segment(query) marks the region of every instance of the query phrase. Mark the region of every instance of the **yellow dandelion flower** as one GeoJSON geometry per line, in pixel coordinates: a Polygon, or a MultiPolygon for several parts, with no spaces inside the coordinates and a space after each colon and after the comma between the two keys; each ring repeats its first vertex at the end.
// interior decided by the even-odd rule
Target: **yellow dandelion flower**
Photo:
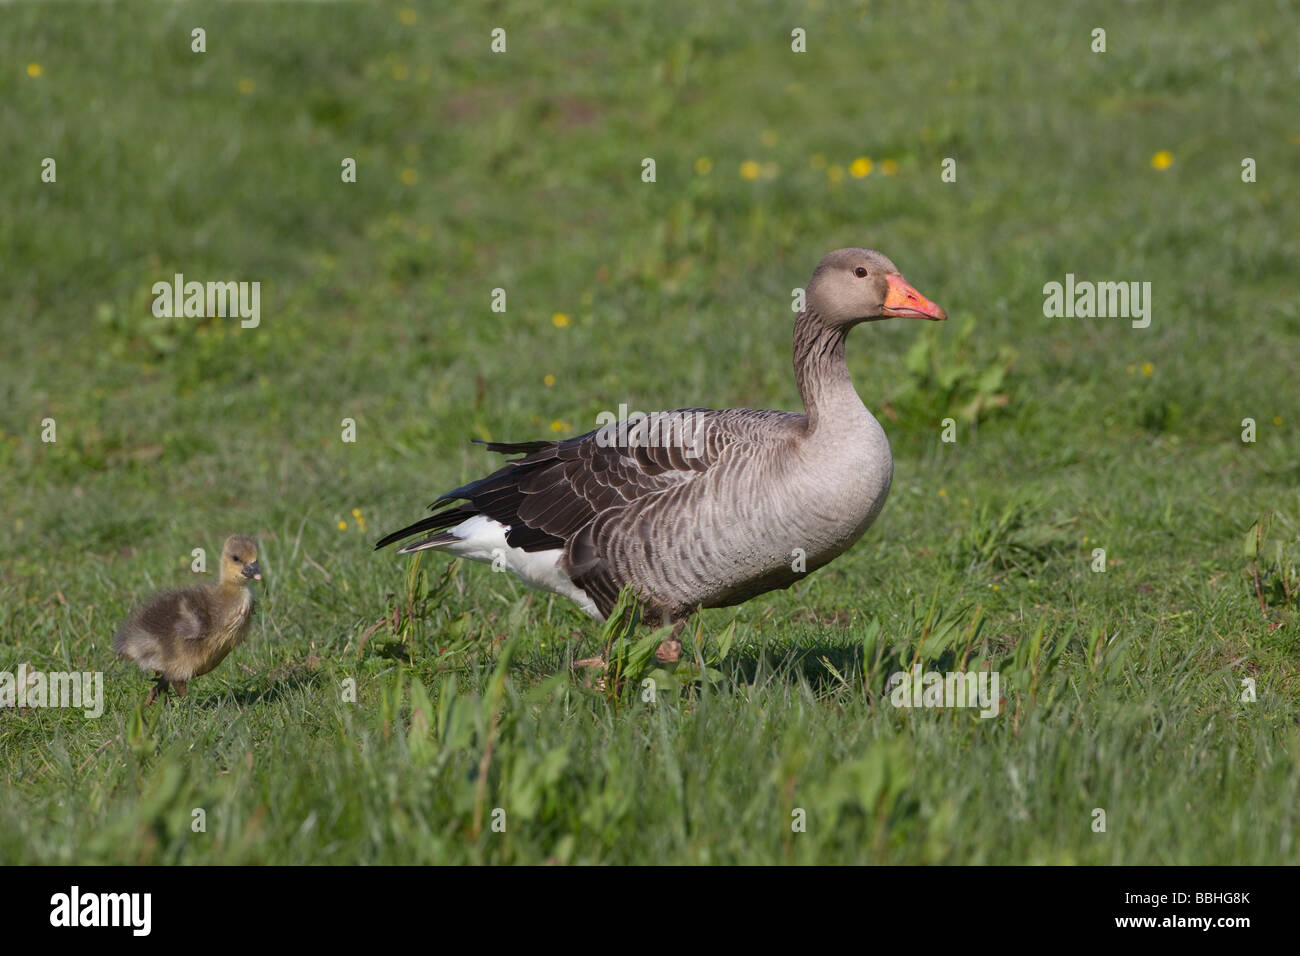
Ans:
{"type": "Polygon", "coordinates": [[[1280,426],[1284,423],[1282,417],[1279,416],[1275,416],[1272,420],[1275,426],[1280,426]]]}
{"type": "Polygon", "coordinates": [[[570,426],[566,423],[560,420],[554,420],[551,424],[550,428],[552,432],[556,433],[569,430],[570,426]]]}
{"type": "Polygon", "coordinates": [[[344,520],[337,521],[337,526],[338,530],[342,531],[347,529],[347,524],[344,520]]]}
{"type": "Polygon", "coordinates": [[[407,186],[414,186],[418,181],[418,174],[415,169],[408,167],[402,170],[400,174],[400,179],[403,184],[407,186]]]}
{"type": "Polygon", "coordinates": [[[40,77],[43,73],[43,69],[41,65],[35,62],[27,64],[26,71],[28,76],[34,78],[40,77]]]}
{"type": "Polygon", "coordinates": [[[941,488],[938,492],[939,497],[943,498],[947,497],[946,489],[941,488]]]}
{"type": "Polygon", "coordinates": [[[1160,150],[1153,155],[1150,161],[1152,168],[1162,171],[1167,169],[1173,164],[1173,157],[1172,153],[1166,150],[1160,150]]]}
{"type": "Polygon", "coordinates": [[[893,159],[884,159],[881,163],[881,171],[884,176],[893,176],[897,174],[900,167],[898,162],[893,159]]]}
{"type": "Polygon", "coordinates": [[[1154,368],[1152,362],[1144,362],[1141,367],[1141,372],[1144,377],[1149,377],[1153,374],[1154,368]]]}
{"type": "Polygon", "coordinates": [[[353,508],[351,513],[354,518],[360,519],[362,516],[361,510],[358,508],[353,508]]]}
{"type": "Polygon", "coordinates": [[[831,183],[841,183],[844,177],[844,169],[838,165],[832,165],[827,168],[827,174],[828,178],[831,183]]]}
{"type": "Polygon", "coordinates": [[[850,175],[854,178],[863,178],[870,175],[874,167],[873,161],[869,157],[861,156],[853,161],[849,169],[850,175]]]}
{"type": "Polygon", "coordinates": [[[759,136],[761,145],[768,148],[774,147],[779,141],[779,136],[776,131],[769,129],[764,129],[759,136]]]}
{"type": "Polygon", "coordinates": [[[1000,586],[996,584],[993,584],[992,587],[993,590],[996,591],[1000,590],[1000,586]]]}
{"type": "Polygon", "coordinates": [[[392,75],[394,79],[400,82],[403,82],[407,80],[409,76],[409,71],[408,67],[402,64],[393,65],[392,71],[392,75]]]}
{"type": "Polygon", "coordinates": [[[564,328],[570,326],[570,317],[564,313],[558,312],[553,314],[552,319],[553,325],[558,328],[564,328]]]}
{"type": "Polygon", "coordinates": [[[820,153],[815,153],[809,157],[809,164],[812,169],[824,169],[827,164],[827,159],[825,155],[820,153]]]}
{"type": "Polygon", "coordinates": [[[401,23],[407,26],[413,25],[417,19],[417,15],[415,9],[409,8],[402,8],[398,13],[398,18],[401,23]]]}
{"type": "Polygon", "coordinates": [[[705,176],[709,175],[713,167],[712,160],[706,156],[699,156],[694,163],[694,168],[696,173],[701,176],[705,176]]]}
{"type": "Polygon", "coordinates": [[[747,180],[756,180],[761,174],[761,167],[757,162],[750,160],[746,160],[740,165],[739,170],[741,177],[747,180]]]}
{"type": "Polygon", "coordinates": [[[255,84],[251,79],[245,78],[241,78],[237,84],[237,88],[240,93],[244,95],[248,95],[253,93],[255,89],[255,84]]]}
{"type": "Polygon", "coordinates": [[[556,380],[554,375],[549,373],[544,376],[543,382],[545,387],[554,387],[556,380]]]}

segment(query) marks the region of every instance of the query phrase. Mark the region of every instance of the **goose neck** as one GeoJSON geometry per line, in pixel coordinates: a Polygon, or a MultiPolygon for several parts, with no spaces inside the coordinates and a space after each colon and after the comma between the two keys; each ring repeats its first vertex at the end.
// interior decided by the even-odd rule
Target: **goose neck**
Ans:
{"type": "Polygon", "coordinates": [[[794,365],[797,385],[807,413],[809,434],[814,433],[837,419],[856,417],[867,410],[852,387],[845,357],[845,341],[848,328],[827,324],[812,309],[799,313],[794,330],[794,365]]]}

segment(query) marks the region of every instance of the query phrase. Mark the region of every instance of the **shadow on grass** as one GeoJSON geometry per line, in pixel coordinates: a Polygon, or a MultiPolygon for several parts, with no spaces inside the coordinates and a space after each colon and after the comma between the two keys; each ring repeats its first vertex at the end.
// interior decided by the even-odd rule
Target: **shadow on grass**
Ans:
{"type": "MultiPolygon", "coordinates": [[[[878,693],[886,684],[889,676],[897,672],[907,671],[916,664],[909,649],[889,648],[878,655],[873,652],[869,657],[861,645],[847,644],[816,643],[793,647],[778,656],[764,650],[730,655],[719,669],[733,685],[751,685],[758,681],[781,681],[793,685],[804,681],[816,693],[848,687],[862,688],[866,682],[878,693]]],[[[947,673],[960,667],[959,655],[950,648],[935,658],[920,661],[923,670],[947,673]]]]}
{"type": "Polygon", "coordinates": [[[220,707],[228,698],[241,706],[260,704],[273,704],[295,692],[308,688],[322,672],[318,669],[304,663],[280,668],[263,676],[264,683],[248,685],[221,695],[212,695],[204,699],[200,705],[210,709],[220,707]]]}

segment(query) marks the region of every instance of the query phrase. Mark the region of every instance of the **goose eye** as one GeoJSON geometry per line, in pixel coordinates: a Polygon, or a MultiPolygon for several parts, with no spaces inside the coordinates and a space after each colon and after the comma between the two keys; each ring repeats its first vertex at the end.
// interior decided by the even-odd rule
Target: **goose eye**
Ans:
{"type": "Polygon", "coordinates": [[[857,267],[854,271],[856,276],[860,278],[866,277],[868,273],[866,269],[862,267],[857,267]]]}
{"type": "Polygon", "coordinates": [[[236,555],[232,555],[231,559],[232,561],[237,563],[241,561],[240,557],[236,555]]]}

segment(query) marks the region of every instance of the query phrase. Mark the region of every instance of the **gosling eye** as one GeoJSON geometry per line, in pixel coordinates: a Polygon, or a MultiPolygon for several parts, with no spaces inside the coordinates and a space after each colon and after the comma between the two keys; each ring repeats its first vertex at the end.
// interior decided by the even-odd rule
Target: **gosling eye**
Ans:
{"type": "Polygon", "coordinates": [[[241,562],[241,558],[240,557],[236,555],[232,555],[231,560],[236,563],[240,563],[241,562]]]}
{"type": "Polygon", "coordinates": [[[857,267],[854,271],[855,275],[860,278],[864,278],[868,275],[868,271],[863,267],[857,267]]]}

